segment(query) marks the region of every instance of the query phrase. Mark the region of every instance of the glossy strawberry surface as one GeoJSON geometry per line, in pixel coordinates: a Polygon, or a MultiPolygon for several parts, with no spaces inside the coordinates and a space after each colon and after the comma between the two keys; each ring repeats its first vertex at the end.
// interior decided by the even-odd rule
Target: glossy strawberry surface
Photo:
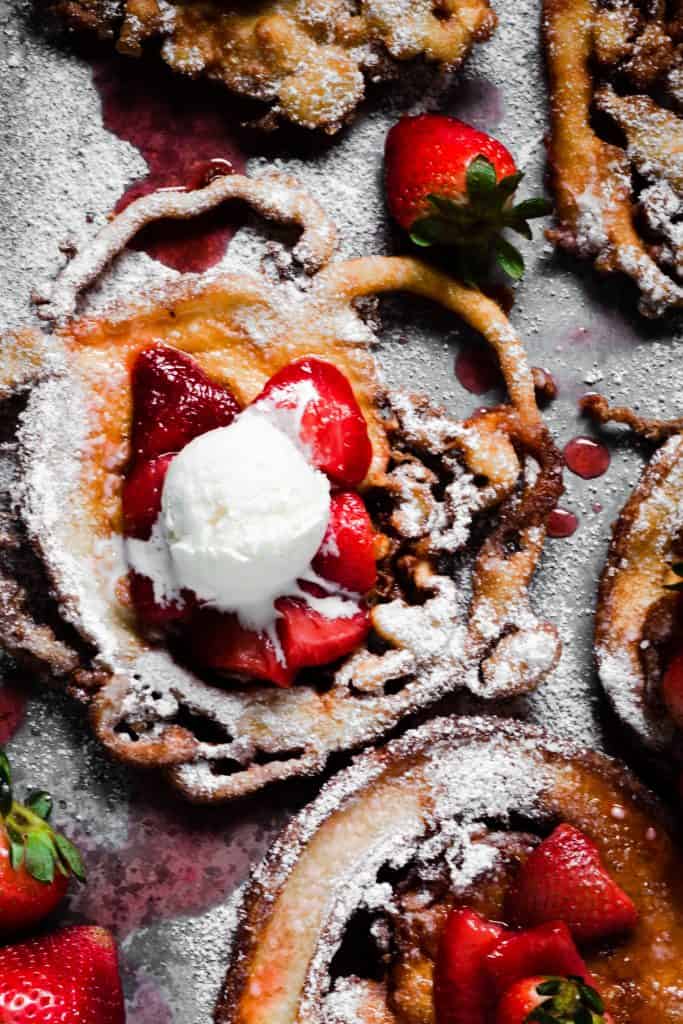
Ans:
{"type": "Polygon", "coordinates": [[[51,882],[41,881],[31,875],[24,860],[17,869],[11,865],[9,837],[0,817],[0,936],[10,936],[18,934],[35,925],[57,908],[62,901],[68,889],[70,880],[69,876],[59,871],[55,872],[51,882]]]}
{"type": "Polygon", "coordinates": [[[124,482],[122,494],[122,505],[124,529],[125,535],[143,540],[148,539],[160,511],[163,484],[169,466],[174,454],[167,454],[157,457],[140,459],[133,465],[124,482]]]}
{"type": "Polygon", "coordinates": [[[592,840],[578,829],[566,823],[559,826],[532,853],[521,869],[507,896],[506,911],[512,925],[529,926],[557,920],[565,922],[578,942],[601,940],[624,932],[636,925],[638,914],[633,902],[611,877],[602,863],[599,852],[592,840]]]}
{"type": "Polygon", "coordinates": [[[374,530],[363,500],[355,491],[345,491],[332,495],[330,507],[330,517],[326,533],[313,564],[315,572],[345,589],[357,593],[365,593],[373,587],[376,581],[376,564],[374,550],[374,530]]]}
{"type": "Polygon", "coordinates": [[[518,980],[505,992],[496,1009],[495,1024],[531,1024],[536,1021],[540,1024],[613,1024],[610,1015],[605,1012],[601,996],[595,989],[576,979],[547,976],[538,976],[518,980]],[[543,1007],[542,1012],[537,1011],[539,1007],[543,1007]]]}
{"type": "Polygon", "coordinates": [[[347,654],[363,641],[369,629],[369,615],[363,608],[350,618],[326,618],[299,601],[281,599],[276,604],[279,616],[275,624],[281,652],[267,634],[243,629],[235,615],[228,615],[208,609],[201,609],[193,617],[189,631],[189,642],[194,656],[206,666],[227,674],[234,674],[272,682],[281,687],[290,687],[301,668],[328,664],[347,654]]]}
{"type": "Polygon", "coordinates": [[[484,157],[493,165],[498,181],[515,173],[517,169],[513,157],[504,145],[490,136],[457,119],[437,114],[424,114],[402,118],[388,133],[385,150],[387,202],[392,215],[403,228],[410,230],[417,219],[425,214],[427,208],[426,197],[432,194],[463,202],[467,199],[467,170],[471,162],[479,156],[484,157]]]}
{"type": "Polygon", "coordinates": [[[343,487],[353,487],[359,484],[367,474],[372,458],[372,449],[365,420],[348,380],[336,366],[318,358],[306,357],[290,363],[271,378],[255,401],[256,406],[271,403],[283,409],[296,409],[300,424],[300,439],[309,450],[312,463],[334,482],[343,487]]]}
{"type": "Polygon", "coordinates": [[[495,1018],[495,1024],[525,1024],[530,1013],[547,1000],[537,992],[538,986],[543,984],[547,979],[544,975],[518,980],[505,992],[496,1009],[495,1018]]]}
{"type": "Polygon", "coordinates": [[[489,1012],[493,1005],[490,980],[485,970],[485,957],[507,933],[503,926],[488,921],[472,910],[459,908],[451,911],[447,919],[440,943],[434,978],[434,1001],[437,1024],[487,1024],[489,1012]]]}
{"type": "Polygon", "coordinates": [[[157,345],[139,351],[132,369],[133,422],[132,429],[132,449],[134,457],[148,459],[179,451],[192,439],[214,428],[229,425],[240,411],[239,404],[228,388],[211,380],[196,361],[184,353],[167,346],[157,345]]]}
{"type": "MultiPolygon", "coordinates": [[[[346,488],[332,493],[328,528],[312,567],[319,576],[343,590],[363,595],[375,584],[374,530],[361,496],[349,488],[366,476],[372,455],[366,424],[348,380],[334,365],[310,357],[291,364],[274,375],[256,400],[264,413],[279,421],[289,430],[293,421],[300,429],[299,441],[314,466],[329,475],[332,483],[346,488]]],[[[298,599],[281,598],[277,603],[276,637],[245,629],[234,615],[198,606],[193,594],[184,592],[181,599],[163,605],[156,601],[151,580],[132,571],[129,576],[131,598],[141,621],[155,627],[182,626],[192,661],[225,674],[272,682],[279,686],[291,686],[301,668],[330,664],[354,650],[366,637],[370,627],[368,611],[360,604],[352,615],[329,618],[298,599]]],[[[160,511],[164,478],[174,454],[197,435],[233,421],[238,406],[228,390],[210,380],[191,357],[160,345],[141,351],[133,368],[133,460],[121,492],[125,535],[147,540],[160,511]]],[[[325,589],[312,587],[318,597],[325,596],[325,589]]]]}
{"type": "Polygon", "coordinates": [[[115,943],[110,934],[102,928],[84,926],[67,928],[47,936],[0,948],[0,1021],[4,1024],[125,1024],[125,1012],[115,943]]]}
{"type": "Polygon", "coordinates": [[[590,980],[586,966],[576,947],[569,930],[563,922],[554,922],[503,937],[485,958],[485,971],[496,998],[500,999],[510,986],[519,979],[537,975],[576,976],[588,981],[590,980]]]}

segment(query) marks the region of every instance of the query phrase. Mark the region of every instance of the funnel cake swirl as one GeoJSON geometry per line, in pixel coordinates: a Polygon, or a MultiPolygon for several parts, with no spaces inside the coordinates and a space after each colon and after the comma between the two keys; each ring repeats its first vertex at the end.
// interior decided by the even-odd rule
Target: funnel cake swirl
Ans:
{"type": "Polygon", "coordinates": [[[639,923],[630,935],[608,946],[592,947],[586,961],[616,1024],[674,1024],[683,1020],[679,951],[683,935],[683,895],[680,884],[681,862],[670,837],[668,819],[657,803],[621,765],[521,724],[488,718],[437,719],[378,750],[359,756],[350,768],[331,779],[315,800],[287,825],[260,865],[254,869],[238,904],[227,977],[215,1017],[218,1024],[433,1024],[432,991],[433,952],[450,905],[466,905],[500,922],[506,881],[531,848],[559,822],[570,823],[593,839],[613,880],[628,891],[639,911],[639,923]]]}
{"type": "Polygon", "coordinates": [[[641,294],[641,312],[652,317],[683,305],[683,237],[680,220],[683,204],[683,121],[679,115],[683,101],[682,20],[663,0],[544,0],[544,28],[551,97],[551,137],[549,154],[555,189],[558,226],[548,235],[559,246],[579,256],[592,259],[601,272],[619,271],[633,278],[641,294]]]}
{"type": "MultiPolygon", "coordinates": [[[[16,451],[19,478],[12,486],[17,523],[5,541],[0,633],[13,654],[30,653],[56,681],[89,705],[93,729],[107,748],[124,761],[162,767],[186,797],[199,801],[225,800],[258,789],[271,780],[320,771],[331,752],[371,741],[412,712],[461,687],[491,700],[533,689],[556,662],[560,647],[555,628],[537,617],[529,602],[529,585],[545,539],[545,521],[561,491],[561,460],[536,407],[533,379],[519,339],[497,304],[414,259],[371,257],[325,266],[304,289],[255,274],[228,274],[177,283],[142,298],[141,304],[98,319],[72,316],[76,289],[85,286],[129,237],[126,224],[166,214],[158,195],[139,199],[104,229],[94,244],[91,273],[86,253],[52,287],[49,310],[62,319],[51,338],[18,338],[3,349],[7,393],[23,346],[34,345],[36,373],[21,420],[16,451]],[[164,645],[141,637],[127,601],[120,512],[121,479],[128,459],[131,403],[129,366],[136,352],[153,339],[189,352],[213,378],[228,383],[241,405],[251,401],[274,371],[302,355],[318,355],[336,364],[350,380],[368,425],[374,458],[361,490],[381,538],[378,587],[371,597],[373,630],[368,645],[334,669],[286,690],[199,677],[164,645]],[[398,289],[436,300],[484,333],[498,354],[511,402],[459,423],[414,395],[383,391],[369,347],[374,337],[351,305],[357,297],[398,289]],[[44,566],[60,614],[48,613],[26,589],[16,552],[28,549],[44,566]],[[31,626],[31,608],[41,627],[31,626]]],[[[231,179],[232,185],[266,214],[291,220],[292,208],[303,210],[304,233],[295,253],[305,252],[308,270],[327,261],[333,230],[320,208],[277,178],[269,203],[260,203],[269,179],[231,179]],[[283,188],[292,193],[286,203],[272,198],[283,188]]],[[[177,198],[165,192],[169,210],[177,198]]]]}
{"type": "Polygon", "coordinates": [[[595,630],[595,650],[601,682],[620,720],[628,726],[645,747],[668,756],[672,764],[681,754],[674,723],[666,711],[660,692],[668,650],[675,633],[677,594],[668,587],[677,580],[670,565],[680,560],[683,534],[683,423],[679,420],[665,421],[643,418],[627,408],[611,406],[599,395],[585,397],[584,408],[597,421],[622,423],[647,440],[661,445],[646,465],[640,479],[614,525],[607,560],[600,581],[595,630]]]}
{"type": "Polygon", "coordinates": [[[138,58],[150,44],[158,43],[163,60],[176,71],[195,78],[203,76],[223,84],[236,93],[267,102],[271,112],[262,120],[265,127],[273,126],[279,117],[303,126],[335,133],[352,115],[363,96],[366,80],[379,81],[393,77],[399,62],[421,57],[447,68],[458,67],[475,42],[487,40],[497,21],[488,0],[313,0],[261,0],[257,3],[225,3],[220,0],[173,2],[154,0],[50,0],[48,5],[71,27],[95,31],[102,37],[114,39],[118,51],[138,58]]]}

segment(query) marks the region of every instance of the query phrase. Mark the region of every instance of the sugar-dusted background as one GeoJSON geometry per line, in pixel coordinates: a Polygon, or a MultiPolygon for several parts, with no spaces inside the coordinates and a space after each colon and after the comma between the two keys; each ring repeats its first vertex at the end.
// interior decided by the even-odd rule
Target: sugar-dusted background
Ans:
{"type": "MultiPolygon", "coordinates": [[[[205,811],[183,806],[154,780],[112,765],[84,729],[80,712],[60,695],[36,691],[27,679],[25,689],[0,688],[0,739],[7,739],[19,778],[50,788],[58,801],[56,816],[84,846],[90,877],[88,888],[73,895],[67,917],[111,926],[121,943],[130,1024],[207,1024],[224,966],[229,897],[286,816],[316,791],[315,781],[273,791],[234,807],[205,811]]],[[[89,238],[131,182],[148,173],[140,151],[103,128],[99,95],[92,81],[93,54],[49,38],[27,4],[0,2],[0,323],[10,328],[31,321],[29,296],[33,286],[61,266],[60,242],[89,238]]],[[[267,142],[267,155],[251,134],[244,139],[252,170],[271,160],[300,177],[336,219],[344,255],[390,252],[397,246],[383,209],[380,172],[384,137],[389,126],[403,110],[442,109],[501,136],[528,173],[522,190],[535,195],[542,188],[547,117],[539,32],[539,0],[494,0],[501,22],[493,41],[478,49],[463,75],[448,81],[420,72],[371,94],[356,122],[333,142],[314,145],[297,135],[267,142]]],[[[541,239],[524,245],[529,271],[518,291],[512,318],[527,343],[532,363],[551,369],[561,391],[546,415],[560,445],[591,427],[577,417],[576,400],[586,390],[597,389],[655,415],[680,415],[683,338],[670,325],[651,326],[636,315],[634,293],[626,282],[605,283],[590,270],[555,255],[541,239]]],[[[549,540],[535,586],[534,598],[560,627],[565,644],[561,665],[535,695],[499,711],[522,714],[598,748],[603,742],[599,697],[589,646],[595,589],[612,519],[637,478],[644,451],[625,438],[611,434],[612,465],[605,476],[591,482],[567,474],[564,506],[579,515],[580,527],[570,540],[549,540]]],[[[483,402],[462,389],[453,375],[454,360],[465,337],[456,321],[410,299],[394,298],[381,302],[382,333],[378,354],[389,383],[424,389],[461,415],[483,402]]],[[[175,275],[140,253],[126,253],[105,280],[104,294],[126,294],[145,280],[175,275]]],[[[262,227],[248,227],[234,239],[225,261],[239,266],[259,258],[262,227]]],[[[226,94],[211,93],[212,114],[234,124],[237,117],[226,94]]],[[[178,93],[193,103],[197,89],[190,83],[178,93]]]]}

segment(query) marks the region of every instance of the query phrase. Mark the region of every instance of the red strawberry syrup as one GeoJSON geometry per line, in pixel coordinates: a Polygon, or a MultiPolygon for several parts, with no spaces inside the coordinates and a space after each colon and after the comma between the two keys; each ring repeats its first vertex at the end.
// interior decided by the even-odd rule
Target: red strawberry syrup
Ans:
{"type": "MultiPolygon", "coordinates": [[[[79,833],[71,824],[69,834],[81,848],[87,865],[89,885],[72,890],[69,907],[77,920],[87,920],[110,928],[120,941],[139,928],[186,914],[199,914],[221,903],[247,875],[250,864],[260,858],[283,823],[285,813],[271,804],[253,809],[242,817],[214,814],[209,810],[190,810],[176,803],[160,789],[134,800],[129,807],[126,838],[117,845],[99,836],[94,828],[90,834],[79,833]]],[[[67,830],[67,821],[59,825],[67,830]]]]}
{"type": "Polygon", "coordinates": [[[549,537],[557,539],[567,538],[573,535],[578,527],[578,519],[576,515],[565,509],[557,507],[549,514],[547,522],[547,532],[549,537]]]}
{"type": "Polygon", "coordinates": [[[4,745],[15,733],[23,720],[25,708],[28,698],[26,693],[11,685],[4,683],[0,687],[0,745],[4,745]]]}
{"type": "Polygon", "coordinates": [[[564,449],[564,456],[567,467],[575,474],[585,479],[592,479],[604,475],[610,464],[610,452],[604,444],[589,437],[580,436],[571,440],[564,449]]]}
{"type": "Polygon", "coordinates": [[[481,345],[471,345],[460,350],[455,362],[455,375],[462,386],[471,393],[481,395],[496,388],[504,387],[504,382],[495,353],[490,349],[481,345]]]}
{"type": "MultiPolygon", "coordinates": [[[[93,79],[101,98],[103,124],[112,133],[137,147],[147,162],[150,173],[131,184],[116,204],[117,213],[135,199],[161,188],[180,187],[192,190],[203,186],[219,173],[240,173],[244,167],[244,156],[236,139],[237,117],[231,109],[225,90],[215,86],[185,81],[166,68],[122,58],[94,61],[93,79]]],[[[202,272],[220,261],[239,222],[239,216],[229,203],[190,221],[169,220],[143,229],[130,244],[167,266],[182,272],[202,272]]]]}

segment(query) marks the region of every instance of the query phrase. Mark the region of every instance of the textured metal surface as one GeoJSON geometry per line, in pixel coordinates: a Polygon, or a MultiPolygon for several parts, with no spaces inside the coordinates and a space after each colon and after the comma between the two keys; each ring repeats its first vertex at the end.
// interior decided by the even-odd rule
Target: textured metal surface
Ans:
{"type": "MultiPolygon", "coordinates": [[[[89,887],[72,898],[67,917],[112,926],[121,944],[130,1020],[134,1024],[207,1024],[224,965],[226,901],[277,826],[316,789],[315,783],[274,791],[248,803],[208,813],[180,805],[152,780],[113,766],[83,728],[78,711],[60,697],[29,688],[30,700],[10,747],[19,775],[53,790],[63,822],[72,810],[91,873],[89,887]]],[[[60,265],[59,242],[90,236],[131,180],[145,172],[141,154],[103,129],[89,64],[65,44],[49,40],[26,5],[0,6],[0,210],[1,257],[0,322],[11,327],[31,320],[29,297],[32,287],[60,265]]],[[[357,122],[337,140],[303,156],[293,148],[276,162],[297,174],[321,200],[339,223],[344,255],[390,251],[396,245],[384,218],[380,187],[381,154],[386,129],[401,110],[437,107],[499,134],[518,155],[527,172],[526,190],[537,193],[542,184],[544,163],[545,91],[540,57],[538,0],[497,0],[501,24],[493,42],[480,49],[460,80],[389,88],[369,100],[357,122]]],[[[576,398],[595,388],[653,414],[680,414],[682,338],[668,325],[651,325],[636,316],[634,292],[624,282],[604,283],[590,270],[561,259],[539,240],[526,248],[529,269],[511,316],[526,340],[533,364],[549,367],[560,384],[560,394],[546,414],[559,443],[591,430],[576,417],[576,398]]],[[[590,642],[595,589],[611,522],[637,476],[642,455],[631,442],[611,434],[612,465],[605,476],[589,483],[567,474],[564,506],[579,515],[580,527],[572,539],[549,541],[534,594],[562,631],[565,647],[560,667],[536,694],[502,712],[521,714],[596,747],[603,744],[590,642]]],[[[454,356],[466,340],[456,322],[410,300],[388,299],[379,307],[384,321],[379,356],[390,383],[422,388],[461,414],[482,403],[461,389],[453,375],[454,356]]],[[[123,293],[144,276],[173,275],[141,254],[130,253],[117,263],[110,285],[123,293]]],[[[232,243],[232,260],[254,258],[253,233],[246,231],[232,243]]],[[[12,710],[15,697],[0,688],[0,700],[12,710]]]]}

